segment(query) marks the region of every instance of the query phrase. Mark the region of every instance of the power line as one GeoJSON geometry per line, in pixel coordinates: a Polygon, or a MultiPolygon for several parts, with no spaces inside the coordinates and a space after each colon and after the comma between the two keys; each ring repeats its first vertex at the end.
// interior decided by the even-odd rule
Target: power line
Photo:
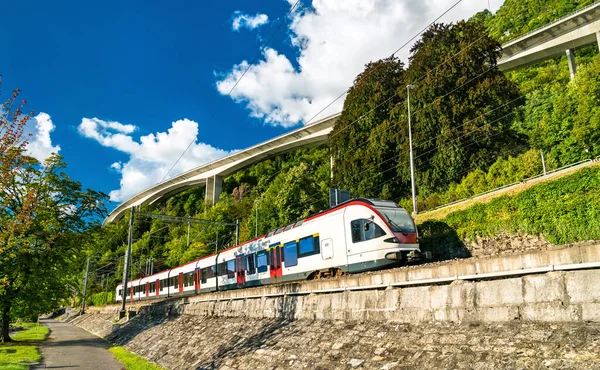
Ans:
{"type": "MultiPolygon", "coordinates": [[[[296,2],[290,9],[282,19],[276,29],[272,33],[267,41],[261,45],[260,50],[257,55],[253,60],[247,67],[242,74],[236,81],[234,85],[226,95],[228,98],[244,77],[248,71],[252,66],[258,59],[262,55],[262,51],[273,39],[275,35],[279,30],[285,22],[286,18],[293,12],[300,2],[300,0],[297,0],[296,2]]],[[[171,167],[163,177],[161,180],[161,182],[165,180],[168,175],[173,169],[189,149],[196,140],[195,136],[186,147],[186,148],[171,167]]]]}

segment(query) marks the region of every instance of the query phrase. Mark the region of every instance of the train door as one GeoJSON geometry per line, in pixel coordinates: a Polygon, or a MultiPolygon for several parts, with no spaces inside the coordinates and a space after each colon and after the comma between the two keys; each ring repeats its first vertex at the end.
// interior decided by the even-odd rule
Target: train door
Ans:
{"type": "Polygon", "coordinates": [[[270,246],[269,253],[270,267],[270,271],[271,283],[281,282],[282,270],[282,262],[283,258],[282,247],[280,244],[275,244],[270,246]]]}
{"type": "Polygon", "coordinates": [[[194,277],[195,283],[195,289],[197,293],[200,289],[201,270],[198,267],[195,271],[194,277]]]}
{"type": "Polygon", "coordinates": [[[156,296],[159,296],[160,292],[160,281],[158,278],[155,282],[155,288],[156,296]]]}
{"type": "Polygon", "coordinates": [[[243,286],[246,280],[246,271],[245,260],[246,258],[243,254],[242,256],[238,256],[237,255],[235,264],[237,281],[238,286],[243,286]]]}
{"type": "Polygon", "coordinates": [[[179,285],[178,288],[180,293],[183,292],[184,286],[184,277],[183,273],[179,273],[178,278],[179,285]]]}
{"type": "Polygon", "coordinates": [[[150,282],[146,282],[145,287],[145,296],[148,297],[149,297],[150,287],[150,282]]]}

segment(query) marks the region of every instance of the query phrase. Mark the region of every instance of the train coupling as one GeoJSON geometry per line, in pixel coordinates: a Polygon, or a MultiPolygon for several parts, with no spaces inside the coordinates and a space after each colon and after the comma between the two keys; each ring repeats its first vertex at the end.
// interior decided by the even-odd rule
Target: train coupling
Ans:
{"type": "Polygon", "coordinates": [[[432,254],[428,251],[424,253],[418,250],[413,250],[406,252],[391,252],[386,254],[385,258],[389,260],[393,260],[401,262],[409,262],[407,263],[421,262],[432,259],[432,254]]]}

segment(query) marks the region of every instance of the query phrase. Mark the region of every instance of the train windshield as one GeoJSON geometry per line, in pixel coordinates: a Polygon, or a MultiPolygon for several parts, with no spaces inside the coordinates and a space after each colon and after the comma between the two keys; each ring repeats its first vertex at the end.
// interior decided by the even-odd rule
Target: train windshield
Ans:
{"type": "Polygon", "coordinates": [[[403,209],[381,208],[377,208],[377,210],[389,224],[394,232],[413,233],[415,232],[415,228],[414,223],[411,217],[407,211],[403,209]]]}

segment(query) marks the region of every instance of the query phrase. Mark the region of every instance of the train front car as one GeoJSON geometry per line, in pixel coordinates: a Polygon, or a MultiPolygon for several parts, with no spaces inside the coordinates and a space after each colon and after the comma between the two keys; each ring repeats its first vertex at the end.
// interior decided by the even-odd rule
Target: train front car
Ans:
{"type": "Polygon", "coordinates": [[[390,201],[363,199],[351,200],[351,206],[347,207],[345,214],[346,226],[349,227],[346,245],[347,249],[348,267],[349,272],[358,272],[385,268],[409,263],[422,261],[425,256],[421,253],[417,238],[417,231],[413,220],[409,213],[395,203],[390,201]]]}

